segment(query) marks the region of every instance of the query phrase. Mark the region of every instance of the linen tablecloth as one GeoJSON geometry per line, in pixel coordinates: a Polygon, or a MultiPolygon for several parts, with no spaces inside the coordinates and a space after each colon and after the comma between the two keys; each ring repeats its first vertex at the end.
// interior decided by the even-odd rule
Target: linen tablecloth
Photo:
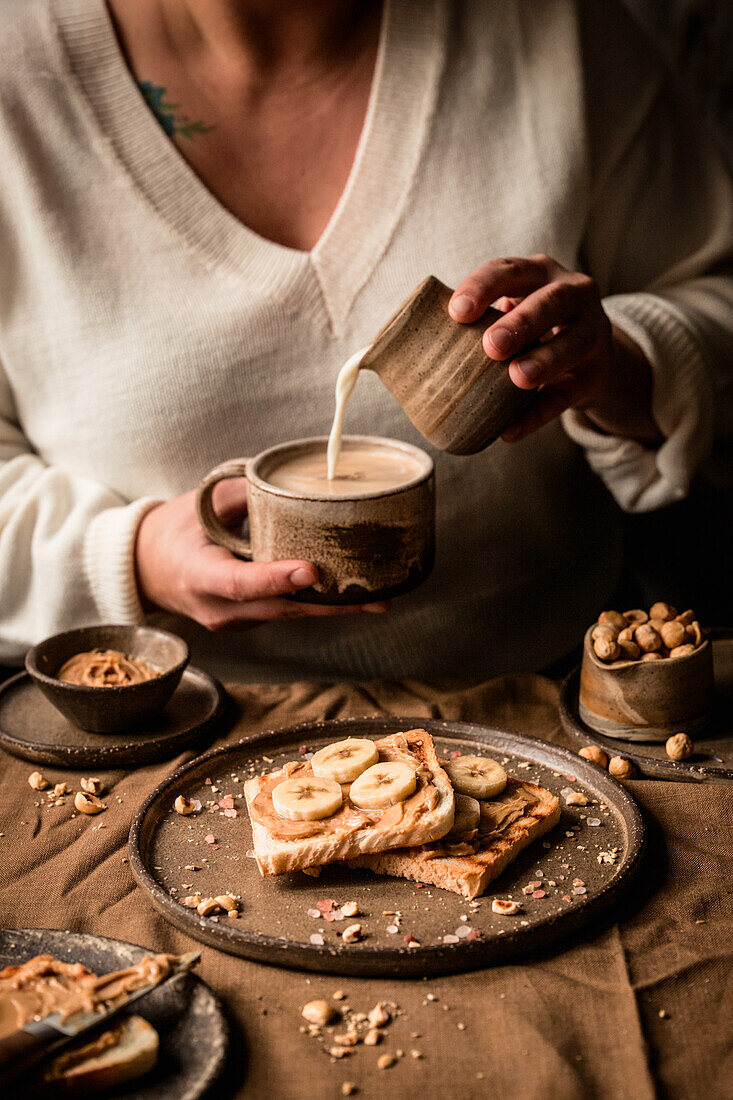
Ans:
{"type": "MultiPolygon", "coordinates": [[[[710,1099],[733,1096],[733,922],[731,915],[733,785],[634,780],[627,785],[643,810],[651,839],[644,869],[628,898],[605,921],[574,941],[510,965],[425,981],[324,977],[263,966],[205,948],[198,973],[223,1000],[233,1029],[228,1074],[215,1096],[283,1098],[340,1097],[343,1083],[354,1082],[361,1096],[421,1096],[647,1100],[656,1096],[710,1099]],[[369,1011],[379,1000],[396,1002],[402,1010],[382,1045],[332,1063],[314,1039],[300,1032],[300,1009],[307,1000],[330,997],[341,988],[354,1011],[369,1011]],[[401,1048],[405,1053],[392,1068],[379,1071],[376,1058],[401,1048]]],[[[127,859],[127,835],[136,807],[158,782],[192,754],[130,772],[105,772],[108,810],[98,817],[71,816],[73,804],[50,810],[26,781],[35,766],[0,752],[0,919],[3,925],[63,928],[129,940],[159,951],[183,952],[198,945],[166,923],[134,882],[127,859]]],[[[487,723],[569,745],[556,717],[557,686],[547,678],[505,677],[470,689],[410,682],[328,686],[310,684],[230,686],[237,713],[235,725],[214,743],[236,740],[242,734],[313,719],[380,714],[441,717],[487,723]]],[[[78,788],[78,773],[43,766],[47,778],[78,788]]]]}

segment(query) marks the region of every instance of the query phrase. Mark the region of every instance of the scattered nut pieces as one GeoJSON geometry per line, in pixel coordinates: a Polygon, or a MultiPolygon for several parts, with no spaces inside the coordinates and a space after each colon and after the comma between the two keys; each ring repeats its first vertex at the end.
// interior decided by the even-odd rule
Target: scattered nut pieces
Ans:
{"type": "Polygon", "coordinates": [[[350,925],[342,932],[342,940],[347,943],[353,943],[357,942],[363,938],[362,927],[358,922],[354,924],[350,925]]]}
{"type": "Polygon", "coordinates": [[[197,908],[201,904],[202,898],[198,893],[193,895],[189,895],[182,899],[182,903],[185,907],[190,908],[197,908]]]}
{"type": "Polygon", "coordinates": [[[626,779],[631,778],[636,774],[636,769],[633,763],[627,759],[622,757],[612,757],[609,763],[608,769],[611,775],[619,779],[626,779]]]}
{"type": "Polygon", "coordinates": [[[33,790],[42,791],[48,788],[50,784],[49,780],[39,771],[35,771],[28,776],[28,783],[33,790]]]}
{"type": "Polygon", "coordinates": [[[335,991],[332,995],[333,999],[337,1001],[341,1001],[346,999],[346,993],[340,989],[335,991]]]}
{"type": "Polygon", "coordinates": [[[355,901],[350,901],[341,906],[341,912],[344,917],[351,918],[357,916],[359,912],[358,905],[355,901]]]}
{"type": "Polygon", "coordinates": [[[571,789],[566,789],[561,792],[563,796],[564,800],[567,805],[573,805],[584,806],[588,805],[589,801],[588,797],[583,792],[571,789]]]}
{"type": "Polygon", "coordinates": [[[380,1070],[390,1068],[396,1064],[396,1058],[390,1054],[382,1054],[377,1061],[377,1065],[380,1070]]]}
{"type": "Polygon", "coordinates": [[[97,777],[82,777],[80,781],[80,787],[84,792],[98,796],[102,793],[103,788],[103,784],[101,779],[97,777]]]}
{"type": "Polygon", "coordinates": [[[376,1028],[372,1028],[364,1035],[364,1045],[369,1046],[375,1046],[379,1044],[383,1036],[381,1031],[376,1028]]]}
{"type": "Polygon", "coordinates": [[[579,755],[605,769],[608,764],[608,756],[601,748],[591,745],[583,748],[579,751],[579,755]]]}
{"type": "Polygon", "coordinates": [[[69,793],[68,785],[64,782],[60,782],[55,785],[52,793],[54,798],[59,798],[69,793]]]}
{"type": "Polygon", "coordinates": [[[337,1014],[335,1009],[326,1000],[315,1000],[305,1004],[300,1014],[310,1023],[320,1027],[326,1026],[337,1014]]]}
{"type": "Polygon", "coordinates": [[[93,794],[86,793],[82,791],[78,791],[75,796],[74,801],[75,808],[80,812],[89,815],[95,815],[104,811],[108,807],[100,799],[93,794]]]}
{"type": "Polygon", "coordinates": [[[358,1091],[358,1086],[354,1082],[346,1081],[342,1083],[341,1090],[342,1095],[347,1096],[355,1095],[358,1091]]]}
{"type": "Polygon", "coordinates": [[[492,912],[501,915],[513,915],[519,912],[521,907],[518,903],[511,900],[499,899],[492,899],[492,912]]]}
{"type": "Polygon", "coordinates": [[[390,1022],[391,1016],[388,1010],[382,1002],[378,1002],[372,1010],[368,1014],[367,1019],[372,1027],[382,1027],[390,1022]]]}
{"type": "Polygon", "coordinates": [[[692,741],[687,734],[680,733],[672,736],[666,741],[665,749],[669,758],[676,761],[680,761],[688,758],[694,750],[694,746],[692,741]]]}
{"type": "Polygon", "coordinates": [[[193,813],[195,809],[195,805],[193,801],[180,794],[175,800],[174,805],[175,812],[183,816],[187,816],[193,813]]]}

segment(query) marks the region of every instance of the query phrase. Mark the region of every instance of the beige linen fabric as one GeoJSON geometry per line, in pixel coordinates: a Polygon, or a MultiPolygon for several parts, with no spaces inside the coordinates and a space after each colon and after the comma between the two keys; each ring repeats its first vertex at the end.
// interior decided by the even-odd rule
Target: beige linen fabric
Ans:
{"type": "MultiPolygon", "coordinates": [[[[357,1082],[362,1097],[427,1095],[468,1098],[491,1096],[572,1100],[651,1100],[656,1094],[687,1099],[725,1097],[731,1078],[731,966],[733,943],[730,895],[733,786],[635,781],[628,786],[642,806],[651,836],[645,871],[627,902],[602,924],[562,948],[507,966],[423,982],[322,977],[261,966],[205,948],[199,972],[225,1003],[233,1024],[229,1071],[233,1096],[296,1100],[310,1096],[338,1097],[344,1080],[357,1082]],[[308,999],[330,995],[344,988],[354,1009],[369,1010],[379,998],[397,1002],[405,1013],[391,1027],[386,1044],[333,1065],[312,1039],[299,1033],[299,1010],[308,999]],[[377,1054],[400,1047],[406,1055],[390,1070],[376,1070],[377,1054]],[[423,1059],[410,1058],[410,1049],[422,1050],[423,1059]],[[428,990],[439,1000],[425,1003],[428,990]]],[[[0,919],[4,925],[65,928],[127,939],[154,949],[184,951],[197,944],[165,923],[134,883],[126,858],[127,831],[141,798],[187,756],[132,772],[106,772],[108,812],[97,818],[70,818],[70,805],[53,811],[35,806],[40,797],[26,783],[33,766],[0,753],[4,782],[0,810],[0,919]]],[[[413,682],[330,687],[308,684],[233,687],[238,713],[236,724],[218,743],[236,740],[240,735],[305,720],[385,713],[476,720],[563,742],[556,711],[556,686],[541,677],[509,677],[465,690],[413,682]]],[[[74,783],[78,774],[44,767],[49,779],[74,783]]]]}

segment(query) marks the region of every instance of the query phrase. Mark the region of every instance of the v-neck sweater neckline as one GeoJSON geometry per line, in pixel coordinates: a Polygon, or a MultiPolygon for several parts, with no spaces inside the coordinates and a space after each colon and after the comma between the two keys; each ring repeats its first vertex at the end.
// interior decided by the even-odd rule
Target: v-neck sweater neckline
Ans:
{"type": "Polygon", "coordinates": [[[102,135],[151,207],[207,265],[242,279],[263,295],[320,320],[337,334],[343,331],[352,303],[383,254],[400,219],[425,146],[436,102],[445,51],[448,0],[385,0],[376,64],[365,119],[348,180],[328,224],[311,252],[297,250],[262,237],[232,214],[213,194],[166,135],[147,106],[124,59],[104,0],[50,0],[65,54],[102,135]]]}

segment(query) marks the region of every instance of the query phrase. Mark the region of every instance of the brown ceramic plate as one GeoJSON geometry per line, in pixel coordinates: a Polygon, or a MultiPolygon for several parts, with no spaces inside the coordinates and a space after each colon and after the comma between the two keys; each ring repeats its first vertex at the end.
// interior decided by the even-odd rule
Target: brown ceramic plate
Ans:
{"type": "MultiPolygon", "coordinates": [[[[130,1083],[103,1093],[108,1100],[125,1097],[137,1100],[198,1100],[220,1075],[226,1059],[228,1028],[220,1003],[208,987],[193,974],[187,974],[151,992],[135,1006],[135,1012],[149,1021],[160,1034],[160,1049],[157,1065],[147,1074],[130,1083]]],[[[122,941],[90,935],[50,929],[0,929],[0,968],[27,960],[38,954],[50,954],[65,962],[80,962],[96,973],[103,973],[133,965],[152,950],[122,941]]],[[[29,1086],[30,1096],[42,1095],[40,1085],[37,1091],[29,1086]]]]}
{"type": "Polygon", "coordinates": [[[664,743],[649,743],[612,738],[596,732],[580,718],[578,700],[580,667],[576,668],[566,679],[561,690],[560,716],[564,728],[580,745],[598,745],[610,756],[619,755],[633,761],[641,775],[682,781],[725,780],[733,779],[733,628],[718,628],[706,631],[712,642],[715,686],[715,698],[713,718],[708,728],[693,736],[696,752],[685,761],[673,761],[667,756],[664,743]]]}
{"type": "Polygon", "coordinates": [[[262,962],[314,971],[354,975],[407,976],[454,972],[504,961],[589,925],[624,891],[638,865],[644,842],[644,828],[638,808],[626,791],[603,770],[564,749],[534,739],[477,725],[412,718],[356,718],[313,723],[259,734],[202,755],[161,783],[139,808],[130,833],[131,866],[137,880],[157,908],[176,926],[210,946],[262,962]],[[560,826],[523,852],[474,905],[458,895],[437,888],[332,865],[315,878],[299,873],[262,879],[250,851],[253,843],[242,788],[246,779],[331,742],[350,736],[379,737],[418,726],[429,729],[440,753],[460,752],[494,756],[515,776],[541,784],[557,794],[569,786],[585,791],[593,801],[588,807],[564,807],[560,826]],[[192,893],[213,896],[228,891],[242,898],[240,919],[202,917],[176,900],[192,893]],[[345,945],[338,934],[354,920],[328,921],[317,908],[327,902],[357,902],[365,940],[345,945]],[[178,793],[202,801],[202,812],[186,818],[171,811],[178,793]],[[493,915],[491,901],[495,896],[521,901],[522,911],[515,917],[493,915]],[[234,810],[213,805],[231,794],[234,810]],[[531,881],[542,897],[522,893],[531,881]],[[599,861],[600,852],[609,852],[613,862],[599,861]],[[413,937],[420,945],[407,946],[407,937],[413,937]]]}
{"type": "Polygon", "coordinates": [[[169,758],[212,733],[222,713],[226,696],[221,685],[201,670],[189,666],[169,702],[149,725],[131,732],[97,734],[75,726],[54,707],[24,671],[0,686],[0,746],[14,755],[33,762],[66,767],[133,767],[169,758]]]}

